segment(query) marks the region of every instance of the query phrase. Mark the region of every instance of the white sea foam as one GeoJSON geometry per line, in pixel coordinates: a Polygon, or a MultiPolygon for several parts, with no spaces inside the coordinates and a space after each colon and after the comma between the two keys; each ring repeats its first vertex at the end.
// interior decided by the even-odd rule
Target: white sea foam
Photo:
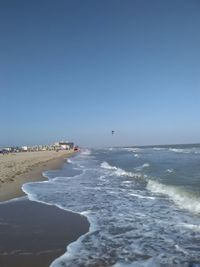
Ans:
{"type": "Polygon", "coordinates": [[[129,193],[129,195],[134,196],[138,198],[145,199],[149,199],[153,200],[157,198],[149,196],[144,196],[139,194],[133,193],[129,193]]]}
{"type": "Polygon", "coordinates": [[[27,196],[29,200],[33,201],[47,205],[51,206],[55,206],[59,208],[60,209],[68,211],[72,213],[79,214],[81,213],[78,212],[74,212],[76,211],[66,208],[65,209],[62,205],[51,203],[49,203],[45,201],[39,200],[37,195],[32,192],[32,190],[29,190],[28,186],[30,185],[28,184],[32,184],[36,183],[39,184],[48,183],[52,183],[52,184],[55,182],[47,181],[43,181],[39,182],[32,182],[23,184],[21,188],[23,192],[27,195],[26,198],[27,196]]]}
{"type": "MultiPolygon", "coordinates": [[[[81,164],[78,164],[75,160],[68,158],[67,157],[67,162],[68,164],[72,164],[73,165],[73,169],[77,170],[81,168],[82,168],[81,164]],[[75,167],[76,164],[77,167],[75,167]]],[[[87,155],[89,155],[88,153],[87,155]]]]}
{"type": "Polygon", "coordinates": [[[64,262],[69,261],[73,259],[75,255],[80,253],[82,246],[82,241],[88,236],[94,232],[99,230],[98,225],[98,224],[95,217],[91,215],[93,214],[92,213],[89,209],[88,211],[84,211],[80,213],[81,215],[86,216],[90,224],[89,231],[85,234],[81,236],[75,241],[71,243],[67,246],[67,250],[64,254],[57,258],[51,263],[49,267],[59,267],[63,264],[59,264],[63,261],[64,262]]]}
{"type": "Polygon", "coordinates": [[[108,163],[107,162],[103,162],[102,164],[101,162],[101,167],[105,169],[112,170],[117,170],[117,167],[113,166],[112,166],[108,163]]]}
{"type": "Polygon", "coordinates": [[[138,173],[128,172],[120,168],[115,167],[117,166],[112,166],[108,163],[107,162],[103,162],[101,165],[101,167],[105,169],[115,171],[112,173],[118,176],[125,176],[138,178],[141,177],[141,174],[138,173]]]}
{"type": "Polygon", "coordinates": [[[42,171],[42,176],[47,179],[49,179],[48,172],[49,171],[44,171],[43,173],[42,171]]]}
{"type": "Polygon", "coordinates": [[[66,262],[72,260],[78,251],[81,250],[82,245],[82,241],[85,237],[88,234],[84,235],[83,235],[76,240],[76,241],[72,243],[67,246],[67,252],[62,255],[54,260],[50,265],[49,267],[58,267],[62,266],[62,262],[66,262]]]}
{"type": "MultiPolygon", "coordinates": [[[[29,200],[34,201],[45,204],[49,205],[48,204],[48,203],[38,200],[37,196],[31,191],[28,190],[29,183],[30,184],[34,183],[32,182],[28,183],[23,184],[21,188],[22,190],[27,196],[29,200]]],[[[45,183],[49,181],[40,181],[42,182],[37,182],[38,184],[41,183],[45,183]]]]}
{"type": "Polygon", "coordinates": [[[83,149],[81,152],[82,155],[90,155],[91,154],[91,150],[87,149],[83,149]]]}
{"type": "MultiPolygon", "coordinates": [[[[75,254],[79,253],[79,252],[82,246],[82,240],[88,235],[95,231],[98,231],[98,224],[96,220],[95,216],[92,216],[92,212],[89,209],[88,211],[76,212],[75,211],[68,208],[64,208],[62,205],[56,204],[52,204],[38,199],[37,195],[34,194],[30,188],[29,190],[29,184],[34,184],[32,183],[25,183],[27,184],[23,184],[22,189],[23,192],[27,194],[26,199],[28,195],[29,200],[52,206],[52,205],[57,207],[63,210],[65,210],[69,212],[81,215],[86,217],[90,225],[89,230],[87,233],[81,236],[76,240],[68,245],[67,247],[67,251],[62,255],[54,260],[50,265],[50,267],[61,267],[60,263],[63,261],[67,261],[73,259],[75,254]]],[[[43,184],[44,183],[53,183],[51,184],[55,183],[51,180],[52,181],[47,181],[37,182],[37,184],[39,183],[43,184]]],[[[57,181],[61,177],[56,177],[57,181]]],[[[85,170],[83,170],[83,173],[85,173],[85,170]]],[[[80,176],[81,175],[77,175],[76,177],[80,176]]],[[[68,177],[63,177],[64,178],[66,179],[68,177]]]]}
{"type": "Polygon", "coordinates": [[[169,148],[169,151],[177,153],[190,154],[200,154],[200,148],[196,147],[191,147],[193,148],[169,148]]]}
{"type": "Polygon", "coordinates": [[[171,173],[175,172],[174,171],[174,169],[167,169],[166,172],[171,173]]]}
{"type": "Polygon", "coordinates": [[[171,186],[162,184],[156,181],[149,180],[147,184],[147,189],[155,193],[159,193],[164,194],[170,197],[180,208],[189,210],[190,211],[199,214],[200,212],[200,199],[194,196],[193,196],[183,189],[176,186],[171,186]]]}
{"type": "Polygon", "coordinates": [[[192,149],[183,149],[173,148],[169,148],[169,151],[177,153],[181,153],[188,154],[190,153],[199,154],[199,151],[196,151],[192,149]]]}
{"type": "Polygon", "coordinates": [[[189,152],[184,149],[173,148],[169,148],[169,152],[170,151],[178,153],[187,153],[189,152]]]}
{"type": "MultiPolygon", "coordinates": [[[[129,267],[172,266],[175,261],[178,266],[184,266],[184,263],[199,257],[199,245],[195,246],[188,255],[179,252],[182,248],[176,246],[177,240],[186,247],[191,245],[191,235],[195,231],[199,231],[198,226],[200,223],[198,216],[194,216],[190,213],[182,211],[180,212],[175,205],[160,193],[164,194],[169,188],[162,191],[157,188],[156,194],[149,192],[146,188],[146,183],[140,183],[140,179],[136,180],[127,177],[136,177],[135,172],[129,172],[117,167],[120,162],[117,153],[117,161],[111,166],[107,161],[107,154],[103,151],[101,157],[91,155],[85,154],[80,154],[72,160],[77,164],[69,167],[79,166],[82,173],[73,177],[57,177],[44,182],[25,185],[24,189],[32,199],[49,205],[53,204],[63,209],[77,213],[87,217],[90,224],[89,232],[82,236],[76,241],[69,245],[65,254],[54,261],[50,266],[53,267],[61,267],[96,266],[100,264],[102,266],[129,267]],[[178,226],[183,221],[186,225],[178,226]],[[104,163],[102,159],[102,156],[105,156],[104,163]]],[[[198,242],[198,235],[192,235],[194,242],[198,242]]],[[[139,167],[146,168],[150,166],[148,162],[139,167]]],[[[141,173],[138,170],[137,175],[141,177],[141,173]]],[[[63,176],[64,172],[60,172],[59,176],[63,176]]],[[[115,162],[115,156],[112,161],[115,162]]]]}
{"type": "Polygon", "coordinates": [[[123,148],[123,150],[125,150],[129,152],[140,152],[141,150],[141,148],[133,148],[129,147],[127,148],[123,148]]]}
{"type": "Polygon", "coordinates": [[[141,171],[142,169],[150,167],[150,164],[148,163],[144,163],[144,164],[135,168],[136,171],[141,171]]]}
{"type": "Polygon", "coordinates": [[[129,172],[128,172],[122,169],[118,168],[115,172],[115,173],[117,176],[121,176],[136,177],[136,176],[139,177],[141,176],[135,173],[129,172]]]}
{"type": "Polygon", "coordinates": [[[146,168],[150,166],[150,164],[149,163],[145,163],[141,166],[144,168],[146,168]]]}
{"type": "MultiPolygon", "coordinates": [[[[178,245],[175,245],[176,250],[181,252],[185,254],[188,254],[188,252],[184,249],[178,245]]],[[[194,265],[194,267],[195,267],[195,266],[194,265]]]]}
{"type": "Polygon", "coordinates": [[[150,259],[142,260],[135,261],[129,264],[127,263],[128,264],[124,263],[121,263],[119,262],[113,265],[112,267],[153,267],[151,266],[157,267],[161,267],[161,266],[155,259],[151,258],[150,259]]]}
{"type": "Polygon", "coordinates": [[[179,224],[179,226],[190,229],[195,231],[200,232],[200,225],[186,223],[183,223],[179,224]]]}

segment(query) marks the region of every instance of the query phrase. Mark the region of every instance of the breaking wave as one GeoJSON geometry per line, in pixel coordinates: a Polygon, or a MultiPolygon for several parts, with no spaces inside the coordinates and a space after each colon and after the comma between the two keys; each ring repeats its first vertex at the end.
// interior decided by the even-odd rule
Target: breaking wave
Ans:
{"type": "Polygon", "coordinates": [[[101,167],[105,169],[112,170],[117,170],[117,167],[109,165],[110,164],[106,162],[102,162],[104,163],[101,163],[101,167]]]}
{"type": "Polygon", "coordinates": [[[138,147],[134,148],[130,148],[132,147],[128,148],[123,148],[123,150],[125,150],[129,152],[135,152],[133,153],[137,152],[137,153],[141,151],[141,148],[136,148],[138,147]]]}
{"type": "Polygon", "coordinates": [[[197,197],[188,191],[184,190],[184,188],[183,187],[167,185],[159,183],[159,182],[151,180],[149,180],[147,184],[147,189],[154,193],[164,194],[168,196],[182,209],[186,209],[194,213],[199,214],[200,212],[200,198],[197,197]]]}
{"type": "Polygon", "coordinates": [[[192,154],[200,154],[200,149],[198,148],[169,148],[169,151],[177,153],[192,154]]]}
{"type": "Polygon", "coordinates": [[[167,169],[166,172],[169,173],[173,173],[174,171],[174,169],[170,168],[172,169],[167,169]]]}
{"type": "Polygon", "coordinates": [[[150,164],[148,163],[144,163],[144,164],[135,168],[136,171],[141,171],[146,168],[150,167],[150,164]]]}
{"type": "Polygon", "coordinates": [[[91,150],[87,149],[83,149],[81,152],[82,155],[90,155],[91,154],[91,150]]]}
{"type": "Polygon", "coordinates": [[[117,176],[122,176],[135,177],[135,178],[137,177],[141,177],[141,174],[130,172],[128,172],[120,168],[115,167],[117,166],[112,166],[108,163],[107,162],[103,162],[102,164],[101,162],[101,167],[105,169],[114,171],[113,174],[117,176]]]}
{"type": "Polygon", "coordinates": [[[184,149],[173,148],[169,148],[169,152],[170,151],[178,153],[190,153],[190,152],[184,149]]]}
{"type": "MultiPolygon", "coordinates": [[[[199,252],[200,214],[200,198],[188,191],[182,186],[166,185],[161,183],[163,176],[169,183],[172,175],[165,175],[175,170],[178,177],[180,155],[176,155],[165,151],[159,152],[142,149],[142,156],[144,160],[135,158],[133,153],[122,151],[121,156],[119,149],[99,150],[83,150],[74,157],[69,160],[64,169],[54,172],[46,172],[47,181],[26,184],[22,187],[30,199],[51,205],[55,205],[63,209],[75,212],[87,217],[90,224],[89,232],[67,247],[67,251],[50,265],[52,267],[111,266],[115,267],[174,266],[180,267],[187,266],[192,262],[200,262],[199,252]],[[154,180],[149,180],[149,175],[160,178],[159,182],[154,180]],[[108,162],[112,162],[111,166],[108,162]]],[[[197,164],[199,164],[198,156],[189,153],[185,158],[192,157],[188,164],[196,159],[197,164]]],[[[186,177],[190,177],[187,172],[191,169],[186,168],[186,177]]],[[[176,183],[176,174],[172,184],[176,183]]]]}

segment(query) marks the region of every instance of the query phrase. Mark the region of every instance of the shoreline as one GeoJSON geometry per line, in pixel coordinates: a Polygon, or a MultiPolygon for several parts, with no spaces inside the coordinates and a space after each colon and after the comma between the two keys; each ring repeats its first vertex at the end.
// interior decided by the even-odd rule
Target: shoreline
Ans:
{"type": "Polygon", "coordinates": [[[1,242],[0,249],[0,266],[5,267],[28,267],[49,267],[52,262],[61,256],[66,253],[68,245],[75,241],[89,231],[90,224],[87,218],[81,214],[59,208],[59,207],[31,200],[29,200],[25,193],[22,191],[21,186],[25,183],[48,179],[41,175],[43,171],[60,169],[68,157],[72,156],[76,153],[67,151],[67,153],[63,153],[55,158],[41,162],[32,167],[32,169],[22,174],[15,177],[14,181],[5,182],[0,188],[0,238],[1,242]]]}
{"type": "Polygon", "coordinates": [[[26,199],[21,199],[21,200],[0,204],[0,211],[1,215],[0,222],[0,237],[1,241],[0,252],[0,266],[5,267],[28,267],[49,267],[52,262],[67,252],[67,246],[89,231],[89,222],[86,217],[79,214],[64,210],[61,209],[53,205],[48,205],[26,199]]]}
{"type": "MultiPolygon", "coordinates": [[[[0,202],[6,201],[15,198],[25,195],[21,188],[24,183],[32,182],[37,181],[47,180],[48,179],[41,174],[45,171],[51,170],[60,169],[68,157],[72,156],[76,152],[72,151],[61,151],[55,153],[55,157],[46,160],[44,159],[34,164],[28,166],[27,169],[23,173],[19,174],[14,174],[14,177],[6,178],[8,179],[2,179],[0,176],[0,202]]],[[[30,155],[25,153],[38,153],[36,152],[22,152],[23,156],[30,155]]],[[[3,155],[4,159],[9,156],[4,156],[3,155]]]]}

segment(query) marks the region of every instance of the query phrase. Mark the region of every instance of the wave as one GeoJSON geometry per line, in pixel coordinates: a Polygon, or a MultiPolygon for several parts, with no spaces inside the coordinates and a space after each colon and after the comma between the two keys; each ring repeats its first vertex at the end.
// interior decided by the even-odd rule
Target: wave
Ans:
{"type": "MultiPolygon", "coordinates": [[[[90,210],[86,211],[78,212],[63,206],[57,203],[53,203],[46,201],[40,200],[37,195],[37,194],[32,193],[34,192],[29,188],[29,185],[34,184],[55,183],[56,180],[62,179],[62,177],[56,177],[52,179],[47,181],[35,182],[26,183],[22,185],[22,191],[27,195],[23,198],[27,198],[31,201],[34,201],[40,203],[51,206],[55,206],[60,209],[67,211],[71,213],[77,214],[81,216],[83,216],[88,219],[89,225],[89,231],[79,237],[73,242],[68,245],[67,248],[66,252],[57,258],[51,263],[49,267],[60,267],[62,265],[62,261],[66,262],[65,261],[69,260],[74,257],[75,254],[79,253],[82,246],[82,240],[88,235],[98,230],[98,225],[95,219],[91,214],[90,210]]],[[[73,177],[78,177],[87,171],[85,170],[82,171],[84,172],[73,177]]],[[[68,178],[72,178],[70,177],[63,177],[64,179],[68,178]]]]}
{"type": "MultiPolygon", "coordinates": [[[[73,210],[68,208],[64,208],[64,207],[58,204],[54,203],[54,204],[44,201],[38,200],[37,196],[36,196],[32,193],[30,193],[28,189],[26,187],[29,183],[22,185],[22,191],[26,194],[27,194],[29,200],[33,201],[47,205],[51,206],[55,206],[63,210],[86,217],[89,223],[89,231],[86,233],[77,238],[78,239],[68,245],[65,253],[55,259],[50,265],[49,267],[61,267],[60,262],[62,265],[62,261],[66,261],[69,260],[74,257],[74,255],[80,251],[82,244],[82,240],[88,235],[97,230],[97,224],[94,219],[95,218],[90,217],[90,213],[89,211],[77,212],[73,210]]],[[[42,181],[41,183],[50,182],[48,181],[42,181]]]]}
{"type": "Polygon", "coordinates": [[[157,259],[151,258],[150,259],[142,260],[135,262],[129,263],[131,264],[127,263],[124,263],[118,262],[115,264],[110,267],[152,267],[152,266],[156,267],[160,267],[160,264],[155,260],[157,259]]]}
{"type": "Polygon", "coordinates": [[[128,172],[122,169],[115,166],[111,166],[109,163],[105,162],[103,162],[102,164],[101,162],[101,167],[104,169],[110,170],[115,172],[112,173],[118,176],[125,176],[139,178],[141,177],[141,174],[130,172],[128,172]]]}
{"type": "Polygon", "coordinates": [[[150,164],[148,163],[144,163],[144,164],[135,168],[136,171],[141,171],[142,169],[150,167],[150,164]]]}
{"type": "MultiPolygon", "coordinates": [[[[91,216],[90,215],[90,211],[86,211],[79,213],[79,214],[86,217],[90,225],[89,230],[88,232],[78,238],[78,239],[71,243],[67,246],[67,250],[64,254],[57,258],[51,263],[49,267],[59,267],[61,266],[63,262],[69,261],[74,258],[74,255],[79,254],[82,246],[82,242],[85,238],[91,234],[96,231],[98,231],[97,223],[95,219],[91,216]]],[[[66,266],[65,264],[64,266],[66,266]]]]}
{"type": "Polygon", "coordinates": [[[74,162],[70,159],[68,157],[67,162],[73,164],[74,162]]]}
{"type": "Polygon", "coordinates": [[[150,166],[150,164],[148,163],[144,163],[142,166],[142,168],[146,168],[150,166]]]}
{"type": "Polygon", "coordinates": [[[174,169],[170,168],[172,169],[167,169],[166,172],[169,173],[173,173],[174,171],[174,169]]]}
{"type": "MultiPolygon", "coordinates": [[[[45,181],[43,181],[31,182],[23,184],[21,188],[22,190],[26,195],[26,196],[18,198],[20,199],[24,198],[28,199],[27,198],[31,201],[37,202],[40,203],[51,206],[55,206],[59,208],[60,209],[76,214],[87,217],[89,224],[90,222],[89,218],[82,213],[81,212],[77,212],[71,209],[64,207],[63,206],[56,203],[52,203],[47,201],[40,200],[37,195],[38,194],[34,194],[32,190],[29,187],[29,185],[36,184],[40,184],[49,183],[54,184],[56,180],[56,179],[63,178],[61,177],[56,177],[51,180],[45,181]]],[[[73,177],[78,177],[79,175],[75,176],[73,177]]],[[[66,179],[67,177],[62,177],[65,178],[66,179]]],[[[69,176],[68,178],[70,178],[69,176]]]]}
{"type": "Polygon", "coordinates": [[[178,153],[189,153],[189,151],[184,149],[173,148],[169,148],[169,152],[170,151],[178,153]]]}
{"type": "Polygon", "coordinates": [[[179,223],[179,226],[189,229],[193,230],[197,232],[200,232],[200,225],[194,224],[185,223],[181,223],[180,225],[179,223]]]}
{"type": "Polygon", "coordinates": [[[177,153],[191,154],[189,153],[194,154],[200,154],[200,150],[197,148],[189,148],[191,149],[187,148],[183,149],[185,148],[169,148],[169,151],[177,153]]]}
{"type": "Polygon", "coordinates": [[[144,196],[140,194],[133,193],[129,193],[129,195],[134,196],[138,198],[145,199],[150,199],[155,200],[155,197],[149,196],[144,196]]]}
{"type": "MultiPolygon", "coordinates": [[[[106,161],[108,157],[93,158],[93,155],[83,154],[79,153],[77,157],[72,159],[77,165],[81,165],[82,174],[71,177],[56,177],[52,180],[43,182],[44,187],[42,188],[41,184],[35,187],[30,185],[23,186],[28,195],[35,200],[46,204],[50,203],[65,210],[72,211],[87,217],[90,224],[89,232],[82,236],[74,242],[67,246],[67,251],[60,257],[56,259],[51,263],[50,267],[73,266],[103,266],[124,267],[165,266],[173,266],[172,262],[177,262],[177,266],[183,266],[181,263],[198,257],[198,251],[194,249],[188,256],[179,255],[175,249],[176,241],[186,246],[190,246],[190,237],[194,230],[199,231],[198,227],[192,226],[192,224],[198,225],[198,220],[195,221],[190,214],[182,212],[179,214],[178,209],[171,206],[172,202],[166,201],[165,197],[146,191],[147,175],[144,184],[140,183],[141,179],[135,180],[127,177],[146,177],[142,172],[129,172],[117,167],[117,163],[110,164],[106,161]],[[187,222],[188,225],[178,226],[183,222],[187,222]],[[163,207],[163,203],[161,199],[167,204],[163,207]],[[160,233],[157,238],[158,231],[160,233]]],[[[151,165],[143,162],[142,168],[147,168],[151,165]]],[[[157,191],[159,194],[163,192],[157,191]]],[[[68,167],[74,167],[74,165],[68,167]]]]}
{"type": "Polygon", "coordinates": [[[117,170],[117,167],[109,165],[110,164],[106,162],[102,162],[104,163],[101,163],[101,167],[105,169],[112,170],[117,170]]]}
{"type": "Polygon", "coordinates": [[[187,191],[181,187],[175,186],[165,185],[158,182],[157,181],[149,180],[147,184],[147,189],[154,193],[159,193],[164,194],[170,197],[174,202],[176,204],[182,209],[186,209],[194,213],[199,214],[200,212],[200,198],[199,198],[195,196],[191,193],[187,191]]]}
{"type": "Polygon", "coordinates": [[[137,152],[140,152],[141,150],[141,148],[133,148],[129,147],[131,148],[122,148],[122,149],[127,151],[130,152],[135,152],[133,153],[137,152]]]}
{"type": "Polygon", "coordinates": [[[83,149],[81,152],[81,155],[90,155],[91,154],[91,150],[87,149],[83,149]]]}

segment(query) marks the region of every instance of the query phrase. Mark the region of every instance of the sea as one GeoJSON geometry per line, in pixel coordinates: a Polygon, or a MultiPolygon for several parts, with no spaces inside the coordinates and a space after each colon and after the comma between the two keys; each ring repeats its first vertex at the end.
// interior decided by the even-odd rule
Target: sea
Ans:
{"type": "Polygon", "coordinates": [[[23,190],[31,200],[57,206],[62,209],[72,211],[87,217],[90,224],[89,232],[82,236],[66,248],[66,253],[53,261],[50,267],[102,267],[106,266],[119,267],[148,267],[180,266],[195,267],[200,266],[200,144],[188,145],[155,146],[147,147],[113,147],[101,149],[82,149],[80,153],[68,160],[61,170],[48,171],[43,174],[49,179],[46,181],[23,184],[23,190]]]}

